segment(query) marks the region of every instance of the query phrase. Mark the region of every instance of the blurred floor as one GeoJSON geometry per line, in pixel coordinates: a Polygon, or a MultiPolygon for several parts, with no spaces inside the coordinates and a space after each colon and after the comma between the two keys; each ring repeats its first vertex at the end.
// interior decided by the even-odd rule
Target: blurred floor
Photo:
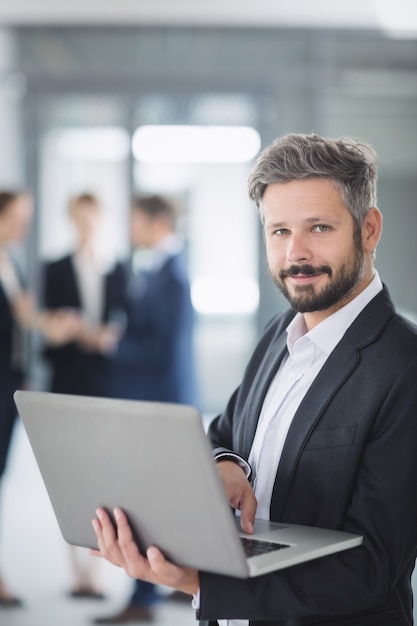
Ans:
{"type": "MultiPolygon", "coordinates": [[[[18,423],[14,436],[7,472],[4,478],[1,496],[0,560],[2,569],[13,592],[24,600],[24,608],[6,609],[0,607],[0,626],[79,626],[91,624],[94,617],[111,614],[123,607],[130,593],[132,582],[122,571],[100,560],[100,572],[106,597],[105,601],[75,600],[67,597],[70,582],[69,551],[61,535],[23,427],[18,423]]],[[[157,619],[152,623],[164,626],[185,626],[196,624],[194,612],[190,605],[166,600],[157,608],[157,619]]]]}

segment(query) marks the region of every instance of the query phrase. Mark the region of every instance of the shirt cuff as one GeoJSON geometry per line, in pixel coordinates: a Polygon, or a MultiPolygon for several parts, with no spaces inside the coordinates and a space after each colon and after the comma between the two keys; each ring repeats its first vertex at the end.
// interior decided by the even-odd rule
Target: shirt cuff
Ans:
{"type": "Polygon", "coordinates": [[[200,588],[197,593],[193,595],[192,606],[192,608],[198,611],[200,607],[200,588]]]}
{"type": "Polygon", "coordinates": [[[240,466],[243,470],[247,479],[249,480],[252,473],[252,469],[249,463],[244,459],[235,453],[231,452],[220,452],[213,457],[216,462],[223,460],[223,461],[228,460],[234,462],[240,466]]]}

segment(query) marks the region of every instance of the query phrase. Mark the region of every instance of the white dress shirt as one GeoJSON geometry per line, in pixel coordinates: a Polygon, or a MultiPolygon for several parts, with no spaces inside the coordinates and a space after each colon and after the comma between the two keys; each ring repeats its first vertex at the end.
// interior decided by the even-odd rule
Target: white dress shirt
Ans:
{"type": "MultiPolygon", "coordinates": [[[[0,283],[7,299],[12,307],[13,303],[13,299],[20,295],[24,292],[17,270],[7,251],[0,248],[0,283]]],[[[27,360],[27,338],[24,330],[16,320],[13,326],[11,365],[19,371],[23,369],[27,360]]]]}
{"type": "Polygon", "coordinates": [[[109,268],[106,262],[100,262],[78,250],[72,257],[77,283],[79,290],[82,310],[87,322],[95,327],[101,324],[104,301],[104,275],[109,268]]]}
{"type": "Polygon", "coordinates": [[[22,288],[16,269],[7,252],[8,251],[0,249],[0,281],[4,291],[9,301],[12,301],[14,297],[18,295],[22,292],[22,288]]]}
{"type": "MultiPolygon", "coordinates": [[[[268,520],[270,516],[270,506],[273,488],[280,459],[286,438],[294,416],[302,400],[328,357],[342,338],[348,328],[363,309],[382,289],[382,284],[376,271],[373,279],[368,287],[359,294],[356,298],[308,332],[302,314],[297,314],[287,328],[287,341],[288,355],[283,361],[266,395],[248,460],[254,474],[254,490],[258,503],[256,517],[268,520]]],[[[219,620],[219,626],[248,626],[248,620],[219,620]]]]}

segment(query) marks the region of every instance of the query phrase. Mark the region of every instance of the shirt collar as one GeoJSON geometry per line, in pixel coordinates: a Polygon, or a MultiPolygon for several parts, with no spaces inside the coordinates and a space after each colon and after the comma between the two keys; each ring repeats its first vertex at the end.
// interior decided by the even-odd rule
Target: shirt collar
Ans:
{"type": "Polygon", "coordinates": [[[182,249],[182,243],[180,238],[176,234],[172,233],[163,238],[153,250],[151,268],[152,271],[156,271],[159,270],[168,258],[177,254],[179,254],[182,249]]]}

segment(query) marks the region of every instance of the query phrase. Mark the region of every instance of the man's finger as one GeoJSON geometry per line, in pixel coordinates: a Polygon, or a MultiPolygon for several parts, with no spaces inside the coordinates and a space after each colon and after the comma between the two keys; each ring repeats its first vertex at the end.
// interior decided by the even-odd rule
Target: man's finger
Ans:
{"type": "Polygon", "coordinates": [[[144,565],[146,561],[141,554],[133,536],[127,517],[121,509],[116,508],[114,512],[117,528],[118,545],[125,562],[130,570],[132,567],[132,563],[137,564],[140,560],[144,565]]]}
{"type": "Polygon", "coordinates": [[[257,501],[251,488],[249,488],[245,493],[241,503],[241,526],[244,531],[251,534],[254,532],[254,521],[257,508],[257,501]]]}
{"type": "Polygon", "coordinates": [[[115,529],[108,513],[104,509],[100,508],[96,512],[97,518],[95,526],[98,540],[98,544],[100,551],[103,555],[106,558],[115,564],[123,567],[123,560],[119,546],[117,542],[117,537],[115,529]]]}

